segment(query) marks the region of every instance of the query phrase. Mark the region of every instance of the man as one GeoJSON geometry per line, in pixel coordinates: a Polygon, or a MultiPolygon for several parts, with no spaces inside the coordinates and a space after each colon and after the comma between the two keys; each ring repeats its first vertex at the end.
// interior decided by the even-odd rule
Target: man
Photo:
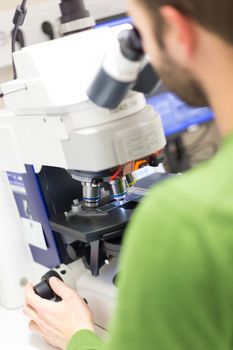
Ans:
{"type": "Polygon", "coordinates": [[[233,0],[130,0],[129,5],[130,14],[141,35],[145,51],[168,87],[188,102],[194,105],[209,104],[215,112],[218,124],[224,140],[221,149],[214,159],[181,177],[162,184],[154,189],[137,211],[127,232],[122,255],[118,305],[108,341],[104,345],[94,333],[91,313],[81,298],[54,277],[50,281],[51,286],[63,299],[59,304],[41,299],[33,293],[32,285],[27,287],[25,312],[31,319],[30,328],[40,333],[49,343],[62,349],[77,350],[137,350],[141,349],[176,350],[215,350],[231,349],[233,345],[233,166],[232,158],[233,145],[233,0]]]}

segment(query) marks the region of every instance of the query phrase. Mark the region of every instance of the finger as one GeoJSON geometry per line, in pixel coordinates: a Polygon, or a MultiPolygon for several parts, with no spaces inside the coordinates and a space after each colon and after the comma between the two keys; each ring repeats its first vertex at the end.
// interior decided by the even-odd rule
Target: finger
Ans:
{"type": "Polygon", "coordinates": [[[25,289],[25,297],[27,304],[32,305],[32,306],[37,303],[40,297],[35,293],[35,292],[32,285],[31,284],[27,284],[26,288],[25,289]]]}
{"type": "Polygon", "coordinates": [[[69,298],[74,296],[75,295],[75,291],[69,287],[65,285],[66,284],[59,279],[55,277],[51,277],[49,280],[49,283],[54,292],[63,299],[69,299],[69,298]]]}
{"type": "Polygon", "coordinates": [[[53,327],[54,326],[49,324],[49,319],[48,321],[46,315],[42,320],[37,314],[31,307],[25,306],[23,309],[23,311],[27,316],[31,318],[31,320],[29,324],[29,328],[38,332],[44,336],[48,336],[54,335],[52,336],[57,337],[61,334],[53,327]]]}
{"type": "Polygon", "coordinates": [[[26,316],[27,316],[32,320],[38,324],[39,324],[40,320],[40,318],[36,311],[31,307],[28,305],[27,305],[23,307],[23,311],[26,316]]]}
{"type": "Polygon", "coordinates": [[[42,334],[42,332],[40,328],[36,323],[37,322],[35,322],[31,320],[29,323],[29,328],[32,332],[36,332],[37,333],[42,334]]]}

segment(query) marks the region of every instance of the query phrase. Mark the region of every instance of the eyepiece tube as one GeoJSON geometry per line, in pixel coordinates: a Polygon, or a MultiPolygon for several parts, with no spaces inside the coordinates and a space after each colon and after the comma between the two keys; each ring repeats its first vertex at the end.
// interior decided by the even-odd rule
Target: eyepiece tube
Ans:
{"type": "Polygon", "coordinates": [[[141,40],[135,28],[134,29],[122,31],[119,36],[116,45],[108,52],[103,61],[103,63],[93,82],[87,90],[87,94],[91,101],[100,107],[114,109],[118,107],[118,106],[135,84],[141,69],[142,62],[144,57],[144,54],[142,49],[141,40]]]}

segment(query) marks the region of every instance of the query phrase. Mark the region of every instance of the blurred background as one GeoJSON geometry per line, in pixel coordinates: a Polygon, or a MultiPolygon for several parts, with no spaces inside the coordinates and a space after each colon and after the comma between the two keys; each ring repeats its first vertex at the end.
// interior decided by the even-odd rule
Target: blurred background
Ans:
{"type": "MultiPolygon", "coordinates": [[[[17,5],[19,2],[19,0],[9,0],[5,1],[1,1],[0,4],[0,9],[1,17],[4,17],[5,14],[6,21],[8,17],[9,19],[9,12],[12,12],[12,18],[13,16],[14,10],[17,5]]],[[[11,77],[12,71],[10,66],[1,67],[1,54],[0,52],[0,82],[6,81],[10,79],[11,77]]],[[[7,37],[10,33],[6,33],[2,25],[0,23],[0,46],[1,48],[4,44],[4,37],[6,41],[8,41],[7,37]]],[[[48,2],[48,0],[30,0],[30,4],[35,4],[48,2]]],[[[6,22],[4,20],[0,22],[2,23],[6,22]]]]}

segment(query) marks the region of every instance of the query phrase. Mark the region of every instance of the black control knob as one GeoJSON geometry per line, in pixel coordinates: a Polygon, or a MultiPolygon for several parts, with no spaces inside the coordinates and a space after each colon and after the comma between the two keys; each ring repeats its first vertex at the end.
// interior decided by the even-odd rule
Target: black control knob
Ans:
{"type": "Polygon", "coordinates": [[[56,37],[55,36],[54,32],[53,27],[50,22],[46,21],[44,21],[41,26],[41,28],[44,34],[46,34],[50,40],[52,40],[56,37]]]}
{"type": "Polygon", "coordinates": [[[61,277],[56,271],[52,270],[51,270],[45,274],[41,279],[41,282],[34,287],[34,292],[42,298],[49,300],[60,301],[61,299],[59,296],[54,293],[49,284],[49,280],[51,277],[55,277],[61,279],[59,280],[63,281],[61,277]]]}

